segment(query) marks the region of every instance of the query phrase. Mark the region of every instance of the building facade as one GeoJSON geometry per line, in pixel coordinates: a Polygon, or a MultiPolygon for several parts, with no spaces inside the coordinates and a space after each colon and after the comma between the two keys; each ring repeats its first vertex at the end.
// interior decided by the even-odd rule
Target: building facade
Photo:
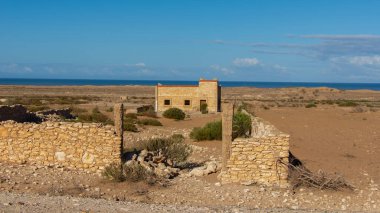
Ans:
{"type": "Polygon", "coordinates": [[[221,97],[221,89],[218,80],[210,80],[200,79],[198,85],[164,85],[158,84],[155,89],[155,112],[162,112],[168,109],[173,107],[181,109],[186,112],[193,112],[200,111],[202,104],[207,104],[207,109],[209,113],[215,113],[220,111],[221,97]]]}

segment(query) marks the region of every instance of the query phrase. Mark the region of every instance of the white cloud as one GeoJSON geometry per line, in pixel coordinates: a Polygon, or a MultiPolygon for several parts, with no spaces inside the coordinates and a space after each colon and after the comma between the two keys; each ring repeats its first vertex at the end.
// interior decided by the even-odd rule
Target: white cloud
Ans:
{"type": "Polygon", "coordinates": [[[380,65],[380,55],[375,55],[373,56],[360,56],[350,57],[348,61],[349,61],[349,63],[356,65],[380,65]]]}
{"type": "Polygon", "coordinates": [[[125,64],[126,67],[135,67],[142,68],[146,67],[146,64],[142,62],[138,62],[140,63],[132,64],[125,64]]]}
{"type": "Polygon", "coordinates": [[[210,68],[214,70],[222,72],[224,75],[234,74],[234,71],[225,67],[222,67],[218,65],[211,65],[210,68]]]}
{"type": "Polygon", "coordinates": [[[260,64],[259,60],[255,58],[236,58],[233,62],[234,65],[238,67],[251,67],[256,66],[260,64]]]}
{"type": "Polygon", "coordinates": [[[349,56],[339,57],[335,57],[331,59],[332,62],[345,63],[358,66],[380,66],[380,55],[374,55],[370,56],[349,56]]]}
{"type": "Polygon", "coordinates": [[[32,72],[33,70],[31,67],[27,66],[26,66],[22,69],[24,69],[24,71],[28,72],[32,72]]]}
{"type": "Polygon", "coordinates": [[[140,63],[136,63],[135,66],[138,67],[146,67],[146,64],[141,62],[140,63]]]}
{"type": "Polygon", "coordinates": [[[343,35],[345,34],[339,35],[321,34],[317,34],[313,35],[289,35],[289,37],[302,38],[318,39],[331,40],[353,40],[360,39],[358,40],[364,39],[362,40],[375,39],[380,39],[380,35],[366,34],[351,34],[343,35]]]}

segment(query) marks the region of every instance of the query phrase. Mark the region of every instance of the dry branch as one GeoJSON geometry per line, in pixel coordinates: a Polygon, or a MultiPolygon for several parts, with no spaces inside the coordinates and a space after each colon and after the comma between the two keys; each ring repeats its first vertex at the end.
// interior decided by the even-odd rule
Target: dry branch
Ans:
{"type": "Polygon", "coordinates": [[[294,189],[301,186],[310,187],[316,188],[322,190],[326,189],[337,190],[335,191],[346,189],[353,190],[354,186],[347,182],[342,176],[333,174],[329,174],[321,170],[316,171],[318,172],[313,172],[309,170],[301,164],[296,166],[289,163],[283,162],[280,158],[276,163],[285,166],[289,168],[289,178],[292,185],[294,189]]]}

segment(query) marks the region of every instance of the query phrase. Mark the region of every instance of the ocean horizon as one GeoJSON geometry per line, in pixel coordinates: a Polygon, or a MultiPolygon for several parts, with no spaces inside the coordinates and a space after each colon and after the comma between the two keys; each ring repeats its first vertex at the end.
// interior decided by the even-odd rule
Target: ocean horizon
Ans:
{"type": "MultiPolygon", "coordinates": [[[[169,80],[112,80],[90,79],[42,79],[4,78],[0,78],[0,85],[20,85],[43,86],[82,86],[86,85],[99,86],[111,86],[132,85],[153,86],[158,84],[158,83],[166,85],[197,85],[198,81],[169,80]]],[[[220,85],[226,87],[246,87],[269,88],[278,88],[301,87],[326,87],[338,89],[343,90],[373,90],[380,91],[380,83],[343,83],[321,82],[265,82],[257,81],[259,82],[251,81],[219,81],[220,85]]]]}

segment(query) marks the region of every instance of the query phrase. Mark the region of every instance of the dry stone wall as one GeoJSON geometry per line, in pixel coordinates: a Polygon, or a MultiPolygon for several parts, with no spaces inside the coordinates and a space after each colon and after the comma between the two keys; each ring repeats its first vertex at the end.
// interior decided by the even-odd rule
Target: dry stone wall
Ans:
{"type": "Polygon", "coordinates": [[[225,166],[220,175],[221,183],[233,183],[256,184],[286,188],[289,186],[288,179],[288,169],[282,165],[277,163],[280,158],[283,162],[288,162],[289,152],[289,135],[283,133],[278,130],[272,125],[259,118],[251,116],[252,122],[252,136],[249,138],[238,138],[233,141],[230,146],[230,154],[225,166]]]}
{"type": "Polygon", "coordinates": [[[93,172],[99,172],[112,163],[119,163],[122,143],[121,137],[115,134],[115,130],[113,126],[104,126],[100,124],[90,124],[63,122],[44,122],[39,124],[33,123],[17,123],[13,121],[0,122],[0,161],[16,163],[28,163],[40,165],[60,165],[73,170],[83,170],[93,172]]]}

